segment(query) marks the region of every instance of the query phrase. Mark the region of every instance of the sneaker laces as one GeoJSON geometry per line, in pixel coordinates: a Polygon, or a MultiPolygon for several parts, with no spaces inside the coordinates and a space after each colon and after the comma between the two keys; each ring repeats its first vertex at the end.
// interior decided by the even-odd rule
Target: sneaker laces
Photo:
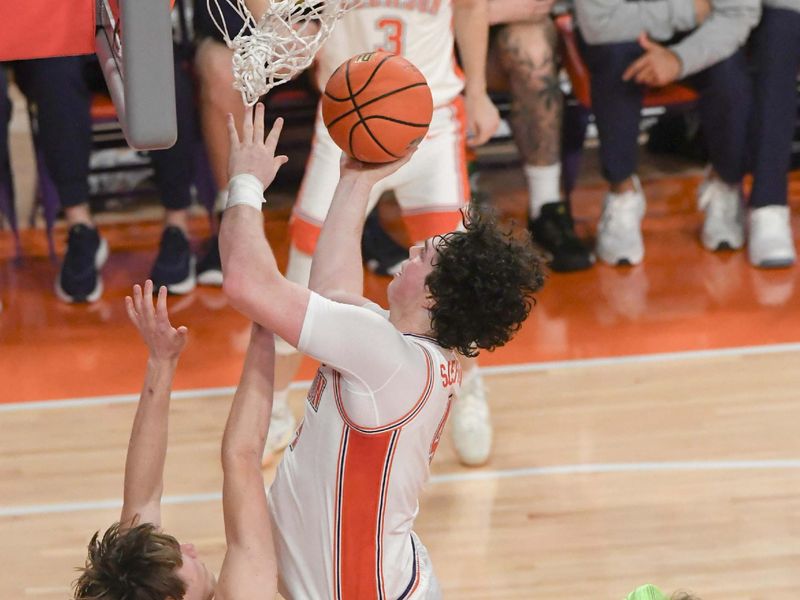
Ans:
{"type": "Polygon", "coordinates": [[[183,253],[186,249],[188,245],[188,241],[184,233],[180,228],[173,226],[169,226],[165,228],[161,239],[159,255],[157,260],[167,257],[173,258],[183,253]]]}
{"type": "Polygon", "coordinates": [[[69,228],[67,244],[67,251],[64,260],[64,265],[73,270],[77,266],[89,263],[94,264],[94,255],[96,251],[95,244],[95,229],[83,224],[77,224],[69,228]]]}
{"type": "Polygon", "coordinates": [[[579,242],[579,239],[574,229],[574,221],[569,211],[564,207],[561,207],[547,212],[545,216],[543,231],[544,235],[549,238],[555,246],[560,246],[579,242]]]}
{"type": "Polygon", "coordinates": [[[787,231],[791,234],[788,219],[789,213],[788,206],[776,205],[771,205],[752,210],[751,215],[751,228],[772,232],[782,232],[787,231]]]}
{"type": "Polygon", "coordinates": [[[713,179],[704,183],[701,187],[700,193],[698,197],[698,207],[707,213],[707,218],[727,221],[736,220],[739,213],[739,190],[738,186],[734,186],[717,179],[713,179]]]}
{"type": "Polygon", "coordinates": [[[608,194],[602,216],[603,223],[607,229],[614,231],[629,231],[639,228],[643,213],[644,204],[639,192],[635,190],[631,190],[622,194],[608,194]]]}

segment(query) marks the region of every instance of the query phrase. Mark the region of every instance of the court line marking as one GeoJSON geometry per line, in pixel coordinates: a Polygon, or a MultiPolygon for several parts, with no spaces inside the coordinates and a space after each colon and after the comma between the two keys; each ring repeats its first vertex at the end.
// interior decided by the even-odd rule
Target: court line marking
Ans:
{"type": "MultiPolygon", "coordinates": [[[[651,462],[574,464],[494,470],[482,470],[433,475],[428,482],[433,485],[457,482],[465,482],[559,475],[655,472],[697,472],[727,470],[759,470],[800,469],[800,459],[773,459],[767,460],[677,461],[651,462]]],[[[0,518],[67,513],[121,508],[122,503],[121,499],[87,502],[77,502],[8,506],[0,506],[0,518]]],[[[162,497],[162,505],[183,505],[221,500],[221,492],[168,496],[162,497]]]]}
{"type": "MultiPolygon", "coordinates": [[[[800,343],[778,344],[645,354],[623,356],[513,364],[481,367],[481,372],[487,376],[518,374],[589,367],[625,365],[710,358],[739,357],[795,352],[800,351],[800,343]]],[[[139,393],[90,397],[0,404],[0,413],[29,410],[78,407],[134,403],[139,400],[139,393]]],[[[234,386],[172,391],[172,399],[203,398],[223,395],[232,396],[235,391],[234,386]]],[[[311,385],[311,380],[292,382],[291,389],[306,389],[311,385]]]]}

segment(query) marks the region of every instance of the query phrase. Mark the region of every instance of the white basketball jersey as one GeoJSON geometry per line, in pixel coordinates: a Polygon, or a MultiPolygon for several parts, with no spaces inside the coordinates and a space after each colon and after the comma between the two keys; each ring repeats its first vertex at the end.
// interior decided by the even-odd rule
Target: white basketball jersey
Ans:
{"type": "MultiPolygon", "coordinates": [[[[269,494],[282,592],[288,599],[381,600],[413,599],[420,584],[421,564],[419,541],[411,533],[418,506],[418,498],[429,475],[429,466],[438,445],[449,412],[451,400],[460,384],[461,370],[455,354],[438,346],[433,340],[411,335],[397,336],[407,359],[397,371],[397,383],[375,393],[380,399],[379,410],[394,399],[393,407],[403,411],[392,414],[392,420],[381,425],[379,419],[366,426],[355,423],[346,407],[365,402],[344,374],[325,364],[319,370],[308,393],[303,420],[294,439],[285,452],[269,494]],[[403,395],[392,398],[392,389],[399,389],[403,395]]],[[[347,320],[348,316],[330,312],[318,318],[320,328],[347,320]]],[[[362,348],[365,357],[382,350],[378,339],[373,347],[368,341],[362,348]]],[[[356,320],[348,329],[358,340],[359,328],[356,320]]]]}
{"type": "Polygon", "coordinates": [[[336,24],[329,38],[317,54],[318,70],[317,78],[319,87],[323,90],[332,72],[348,59],[357,54],[378,50],[382,50],[403,56],[416,66],[426,78],[432,92],[434,108],[449,104],[463,90],[463,77],[455,61],[452,21],[453,16],[451,0],[363,0],[361,6],[350,11],[336,24]]]}

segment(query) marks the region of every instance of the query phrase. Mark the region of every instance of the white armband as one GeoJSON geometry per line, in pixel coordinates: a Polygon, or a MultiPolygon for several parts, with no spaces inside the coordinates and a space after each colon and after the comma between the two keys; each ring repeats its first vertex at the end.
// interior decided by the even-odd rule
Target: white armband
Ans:
{"type": "Polygon", "coordinates": [[[253,175],[245,173],[234,176],[229,182],[226,209],[236,205],[244,204],[260,210],[262,205],[265,201],[263,196],[265,187],[259,179],[253,175]]]}

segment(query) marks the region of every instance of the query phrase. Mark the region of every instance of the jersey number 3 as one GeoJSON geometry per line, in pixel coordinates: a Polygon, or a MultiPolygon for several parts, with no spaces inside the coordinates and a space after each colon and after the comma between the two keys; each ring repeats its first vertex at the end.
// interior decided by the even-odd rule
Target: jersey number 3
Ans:
{"type": "Polygon", "coordinates": [[[401,19],[393,18],[382,18],[377,21],[376,27],[383,32],[384,38],[378,50],[381,50],[395,54],[402,55],[403,50],[404,23],[401,19]]]}

